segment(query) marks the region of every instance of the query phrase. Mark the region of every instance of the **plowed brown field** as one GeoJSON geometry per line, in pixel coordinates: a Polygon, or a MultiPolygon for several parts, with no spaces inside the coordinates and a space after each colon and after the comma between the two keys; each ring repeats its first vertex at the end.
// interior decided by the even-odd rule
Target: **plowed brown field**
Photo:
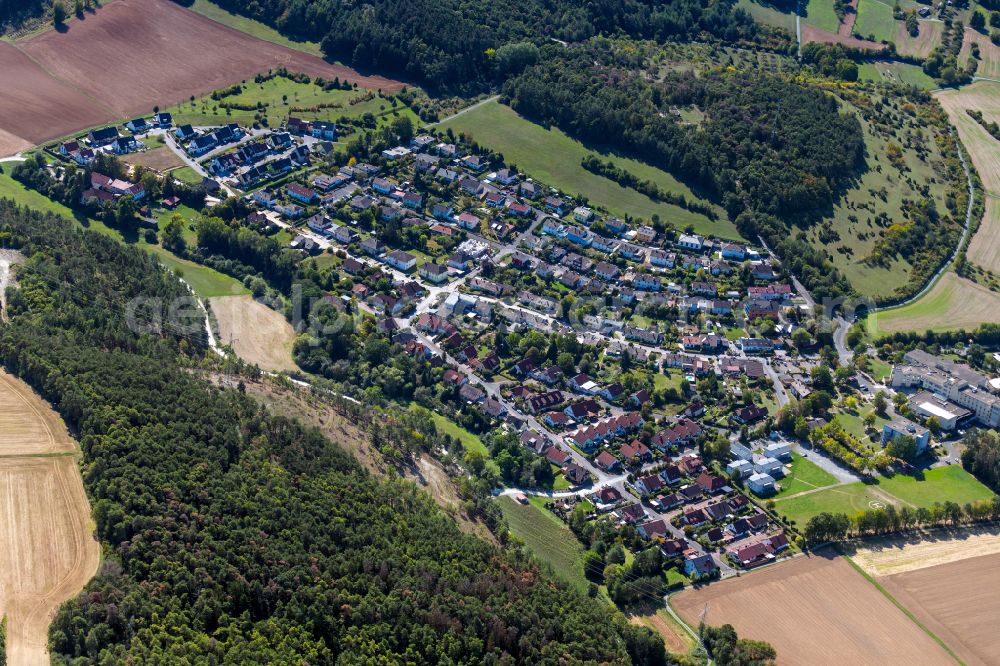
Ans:
{"type": "MultiPolygon", "coordinates": [[[[258,39],[183,8],[169,0],[113,0],[82,21],[74,21],[66,32],[49,31],[14,44],[0,43],[0,69],[3,73],[4,94],[0,96],[0,129],[36,144],[88,127],[151,112],[154,105],[165,108],[196,95],[201,95],[276,67],[331,79],[337,77],[364,87],[395,91],[404,84],[378,76],[364,76],[349,68],[326,62],[322,59],[258,39]]],[[[7,153],[16,151],[18,144],[0,139],[0,147],[7,153]]]]}
{"type": "Polygon", "coordinates": [[[1000,554],[992,554],[919,569],[880,578],[879,582],[901,603],[912,612],[970,666],[989,666],[997,663],[1000,652],[1000,632],[996,631],[1000,613],[1000,554]]]}
{"type": "Polygon", "coordinates": [[[96,571],[100,557],[99,546],[94,539],[89,504],[74,455],[75,447],[59,417],[25,384],[0,369],[0,614],[8,618],[7,656],[10,666],[35,666],[49,663],[47,651],[48,627],[52,616],[61,603],[79,593],[96,571]]]}
{"type": "Polygon", "coordinates": [[[883,666],[889,664],[905,664],[909,666],[937,666],[954,663],[948,653],[896,607],[842,557],[813,555],[794,559],[762,570],[697,589],[685,590],[672,597],[671,604],[689,625],[696,626],[702,618],[709,625],[732,624],[741,637],[768,641],[776,648],[779,664],[821,666],[883,666]]]}

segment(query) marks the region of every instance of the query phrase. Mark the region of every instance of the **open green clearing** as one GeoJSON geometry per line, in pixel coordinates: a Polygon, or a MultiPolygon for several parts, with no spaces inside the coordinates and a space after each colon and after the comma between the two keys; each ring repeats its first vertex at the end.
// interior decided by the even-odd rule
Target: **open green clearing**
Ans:
{"type": "MultiPolygon", "coordinates": [[[[545,184],[556,187],[572,195],[583,195],[591,203],[620,216],[627,214],[648,219],[655,214],[680,229],[691,223],[698,233],[738,239],[739,235],[732,223],[724,218],[714,222],[706,217],[669,204],[656,202],[632,189],[623,187],[610,180],[586,171],[581,165],[582,158],[594,151],[555,128],[547,129],[522,117],[510,108],[497,102],[489,102],[441,125],[439,129],[452,129],[456,134],[465,133],[477,142],[503,154],[506,161],[545,184]]],[[[639,161],[617,155],[601,154],[602,159],[609,159],[643,179],[652,180],[663,189],[682,194],[690,200],[698,199],[692,191],[666,172],[639,161]]]]}
{"type": "Polygon", "coordinates": [[[172,170],[168,173],[177,180],[185,183],[197,185],[201,183],[203,179],[194,169],[188,166],[183,166],[172,170]]]}
{"type": "Polygon", "coordinates": [[[899,475],[892,478],[880,477],[876,483],[868,484],[857,482],[785,499],[776,499],[776,510],[802,526],[812,517],[822,512],[841,513],[851,515],[880,506],[891,504],[899,506],[930,507],[937,503],[950,501],[962,504],[973,501],[988,499],[994,495],[983,485],[959,466],[955,465],[925,471],[921,480],[911,477],[899,475]]]}
{"type": "Polygon", "coordinates": [[[198,296],[205,298],[227,295],[240,295],[249,293],[239,281],[215,270],[176,256],[159,245],[147,243],[141,234],[134,236],[127,236],[117,229],[110,227],[99,221],[89,219],[61,204],[54,202],[37,192],[27,189],[9,175],[9,164],[0,175],[0,197],[9,198],[21,204],[76,220],[81,226],[112,237],[120,241],[136,245],[154,254],[164,266],[182,275],[198,296]]]}
{"type": "Polygon", "coordinates": [[[870,339],[875,339],[881,334],[903,331],[945,331],[962,329],[972,330],[982,323],[996,322],[996,314],[1000,309],[1000,294],[958,276],[950,271],[942,276],[924,296],[905,306],[878,311],[868,317],[865,326],[870,339]]]}
{"type": "Polygon", "coordinates": [[[859,80],[866,81],[883,82],[913,86],[923,90],[931,90],[937,88],[938,84],[917,65],[899,62],[877,61],[859,64],[859,80]]]}
{"type": "Polygon", "coordinates": [[[904,502],[918,506],[931,506],[936,502],[949,501],[962,504],[993,498],[993,493],[959,465],[950,465],[929,470],[925,472],[922,479],[902,475],[880,479],[880,487],[904,502]]]}
{"type": "Polygon", "coordinates": [[[407,107],[390,96],[383,96],[376,92],[362,89],[348,90],[326,90],[312,82],[308,83],[297,82],[279,75],[266,81],[258,83],[251,79],[246,80],[240,93],[215,100],[209,95],[179,104],[168,110],[173,113],[175,124],[218,125],[233,122],[246,126],[253,126],[259,115],[265,116],[269,127],[279,127],[290,114],[311,120],[338,121],[341,117],[360,118],[370,112],[380,124],[387,122],[402,114],[409,116],[416,126],[420,124],[416,115],[407,107]],[[234,106],[243,108],[225,108],[234,106]]]}
{"type": "Polygon", "coordinates": [[[544,498],[531,497],[527,505],[520,504],[508,496],[502,496],[497,500],[512,533],[522,541],[531,552],[543,562],[549,564],[556,575],[582,592],[587,591],[588,583],[584,575],[584,548],[570,530],[557,518],[544,508],[544,498]]]}
{"type": "Polygon", "coordinates": [[[297,41],[290,39],[273,28],[251,19],[234,14],[207,0],[195,0],[188,8],[212,20],[265,41],[320,57],[324,57],[319,43],[308,41],[297,41]]]}
{"type": "MultiPolygon", "coordinates": [[[[486,458],[490,457],[489,451],[482,441],[480,437],[469,431],[448,418],[430,410],[426,410],[431,416],[439,432],[449,435],[458,440],[466,451],[481,453],[486,458]]],[[[415,405],[411,408],[415,410],[425,409],[415,405]]]]}
{"type": "Polygon", "coordinates": [[[776,7],[765,3],[759,3],[752,0],[738,0],[736,6],[746,10],[757,22],[776,26],[784,29],[794,35],[796,31],[796,24],[795,13],[788,11],[783,11],[776,7]]]}
{"type": "Polygon", "coordinates": [[[804,11],[802,15],[802,21],[814,27],[834,33],[838,32],[840,21],[833,8],[833,0],[808,0],[804,7],[804,11]]]}
{"type": "MultiPolygon", "coordinates": [[[[855,411],[842,410],[836,413],[836,419],[844,428],[849,433],[863,442],[869,444],[871,443],[865,431],[864,419],[869,413],[873,413],[874,409],[869,404],[862,404],[855,411]]],[[[881,433],[882,427],[890,420],[875,413],[875,419],[873,427],[877,433],[881,433]]]]}
{"type": "Polygon", "coordinates": [[[887,297],[908,283],[911,271],[910,263],[899,257],[892,258],[886,267],[870,265],[864,262],[887,232],[889,225],[905,221],[904,200],[917,201],[923,198],[922,191],[924,187],[939,211],[947,211],[946,201],[947,183],[943,175],[944,164],[938,141],[938,128],[920,126],[923,121],[900,110],[900,102],[887,99],[878,92],[865,93],[874,102],[883,102],[882,122],[877,125],[867,119],[851,104],[844,101],[843,110],[855,112],[862,127],[867,148],[866,165],[857,186],[847,191],[820,223],[814,224],[807,232],[808,239],[814,246],[827,252],[834,265],[843,272],[857,292],[870,297],[887,297]],[[922,160],[918,149],[902,150],[895,167],[888,154],[889,146],[920,146],[927,154],[922,160]],[[879,214],[884,214],[883,221],[878,221],[879,214]]]}
{"type": "Polygon", "coordinates": [[[858,0],[857,15],[853,30],[855,34],[878,41],[894,42],[898,32],[898,25],[893,16],[893,8],[890,4],[886,4],[880,0],[858,0]]]}
{"type": "Polygon", "coordinates": [[[793,460],[786,470],[786,476],[778,482],[782,489],[773,497],[777,499],[808,490],[832,485],[836,483],[838,479],[798,453],[793,453],[793,460]]]}

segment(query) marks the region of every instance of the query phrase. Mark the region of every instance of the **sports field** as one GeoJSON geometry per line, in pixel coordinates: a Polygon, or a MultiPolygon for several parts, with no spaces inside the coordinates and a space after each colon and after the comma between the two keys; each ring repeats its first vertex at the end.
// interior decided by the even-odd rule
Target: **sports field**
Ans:
{"type": "Polygon", "coordinates": [[[732,624],[742,638],[765,640],[773,644],[781,665],[840,666],[847,664],[862,666],[883,666],[887,664],[906,664],[910,666],[936,666],[953,663],[945,650],[873,586],[844,559],[830,552],[795,558],[767,568],[697,589],[687,589],[670,598],[671,604],[689,625],[696,626],[703,620],[710,625],[732,624]]]}
{"type": "MultiPolygon", "coordinates": [[[[503,154],[506,161],[544,184],[556,187],[572,195],[585,195],[592,204],[607,208],[612,214],[637,216],[648,219],[654,214],[680,228],[692,223],[698,233],[712,234],[735,239],[739,237],[734,225],[723,217],[714,222],[704,216],[670,204],[655,202],[637,191],[587,171],[581,165],[582,158],[594,151],[555,128],[547,129],[520,116],[508,106],[490,101],[439,126],[440,130],[452,129],[456,134],[467,133],[475,141],[503,154]]],[[[661,188],[684,195],[690,200],[698,199],[692,191],[666,172],[636,160],[605,153],[601,159],[610,159],[618,165],[642,178],[654,181],[661,188]]]]}
{"type": "Polygon", "coordinates": [[[993,493],[958,465],[953,465],[925,471],[922,479],[901,475],[891,478],[879,477],[877,483],[867,484],[856,482],[813,492],[805,492],[793,496],[776,499],[775,509],[795,522],[800,527],[804,527],[810,518],[822,512],[841,513],[851,516],[866,510],[888,506],[930,507],[939,502],[951,501],[959,504],[992,498],[993,493]]]}
{"type": "Polygon", "coordinates": [[[583,571],[583,547],[570,530],[557,518],[545,509],[543,498],[530,498],[529,503],[524,506],[507,496],[501,496],[497,500],[512,533],[524,542],[527,548],[538,558],[551,566],[555,574],[582,592],[586,591],[588,584],[583,571]]]}
{"type": "Polygon", "coordinates": [[[0,616],[7,616],[7,664],[47,664],[48,624],[59,605],[77,594],[96,572],[101,551],[93,536],[94,527],[75,455],[77,448],[57,414],[26,384],[0,369],[0,616]]]}

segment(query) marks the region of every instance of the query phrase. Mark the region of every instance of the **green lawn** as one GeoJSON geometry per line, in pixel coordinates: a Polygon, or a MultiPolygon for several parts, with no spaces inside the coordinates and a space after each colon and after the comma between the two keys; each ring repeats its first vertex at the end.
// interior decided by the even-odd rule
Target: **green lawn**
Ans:
{"type": "Polygon", "coordinates": [[[859,80],[866,81],[897,83],[905,85],[911,85],[923,90],[931,90],[937,88],[938,84],[918,66],[909,63],[877,61],[875,62],[859,64],[859,80]]]}
{"type": "Polygon", "coordinates": [[[775,506],[776,510],[795,522],[800,528],[805,526],[809,518],[823,512],[842,513],[850,516],[871,508],[875,502],[887,503],[885,499],[863,483],[857,482],[787,499],[778,499],[775,506]]]}
{"type": "Polygon", "coordinates": [[[891,4],[887,4],[879,0],[858,0],[857,18],[853,30],[855,34],[878,41],[894,42],[898,32],[898,25],[893,16],[893,9],[891,4]]]}
{"type": "Polygon", "coordinates": [[[251,19],[234,14],[207,0],[194,0],[190,9],[208,18],[237,30],[266,41],[317,56],[322,57],[323,53],[319,44],[315,42],[292,40],[269,26],[251,19]]]}
{"type": "Polygon", "coordinates": [[[793,452],[793,460],[790,466],[791,470],[779,483],[782,489],[775,495],[775,499],[791,495],[808,490],[832,485],[838,482],[836,478],[806,458],[793,452]]]}
{"type": "Polygon", "coordinates": [[[229,276],[210,268],[179,257],[157,245],[150,245],[142,242],[138,244],[156,255],[162,264],[182,277],[188,283],[198,296],[205,298],[210,298],[218,296],[240,295],[250,293],[240,282],[229,276]]]}
{"type": "MultiPolygon", "coordinates": [[[[732,223],[723,219],[713,222],[704,216],[673,205],[655,202],[639,192],[587,171],[581,165],[581,159],[593,150],[555,128],[547,129],[522,117],[507,106],[492,101],[443,124],[440,128],[471,135],[472,139],[503,154],[506,161],[547,185],[556,187],[572,195],[584,195],[592,204],[606,208],[613,214],[621,216],[627,214],[648,219],[654,214],[680,229],[691,223],[697,232],[736,239],[740,237],[732,223]]],[[[605,153],[601,159],[609,159],[642,179],[652,180],[664,189],[683,194],[690,200],[697,199],[693,192],[668,173],[637,160],[605,153]]]]}
{"type": "Polygon", "coordinates": [[[891,375],[892,367],[891,365],[874,356],[869,356],[869,374],[878,381],[883,381],[891,375]]]}
{"type": "Polygon", "coordinates": [[[926,471],[921,480],[908,476],[898,475],[892,478],[880,477],[877,482],[869,485],[859,482],[844,485],[788,499],[777,499],[776,510],[794,521],[801,527],[813,516],[822,512],[837,512],[851,515],[878,506],[884,506],[891,503],[897,506],[930,507],[939,502],[952,501],[960,504],[991,498],[994,494],[959,466],[954,465],[926,471]]]}
{"type": "MultiPolygon", "coordinates": [[[[439,432],[450,435],[454,438],[458,440],[467,451],[473,451],[481,453],[486,458],[490,457],[489,451],[479,436],[472,433],[445,416],[429,410],[428,410],[439,432]]],[[[414,404],[413,409],[423,409],[414,404]]]]}
{"type": "Polygon", "coordinates": [[[3,163],[0,175],[0,197],[11,199],[22,205],[28,206],[34,209],[53,213],[73,219],[77,216],[72,210],[61,204],[52,201],[38,192],[26,188],[19,182],[13,179],[10,174],[15,164],[11,163],[3,163]]]}
{"type": "MultiPolygon", "coordinates": [[[[836,413],[836,419],[839,421],[846,431],[863,442],[869,443],[866,433],[863,420],[867,414],[874,411],[870,405],[862,404],[856,412],[842,411],[836,413]]],[[[889,419],[876,414],[873,426],[877,432],[880,432],[885,423],[888,423],[889,419]]]]}
{"type": "Polygon", "coordinates": [[[583,562],[584,548],[569,529],[560,520],[543,508],[544,499],[532,497],[527,505],[522,505],[507,496],[502,496],[497,500],[513,534],[523,541],[528,549],[543,562],[550,564],[555,574],[580,591],[585,592],[588,586],[583,570],[583,562]]]}
{"type": "Polygon", "coordinates": [[[169,171],[170,175],[176,179],[185,183],[199,185],[202,181],[203,177],[197,173],[194,169],[188,166],[183,166],[169,171]]]}
{"type": "Polygon", "coordinates": [[[808,0],[803,13],[802,21],[814,27],[834,33],[837,33],[840,23],[839,19],[833,8],[833,0],[808,0]]]}
{"type": "Polygon", "coordinates": [[[756,2],[753,0],[738,0],[736,6],[747,11],[757,22],[776,26],[784,29],[794,35],[796,28],[796,23],[794,11],[782,10],[765,2],[756,2]]]}
{"type": "Polygon", "coordinates": [[[951,501],[960,504],[993,498],[993,493],[959,465],[951,465],[926,471],[921,480],[908,476],[898,475],[892,478],[884,478],[880,480],[880,488],[907,503],[917,506],[931,507],[935,502],[951,501]]]}

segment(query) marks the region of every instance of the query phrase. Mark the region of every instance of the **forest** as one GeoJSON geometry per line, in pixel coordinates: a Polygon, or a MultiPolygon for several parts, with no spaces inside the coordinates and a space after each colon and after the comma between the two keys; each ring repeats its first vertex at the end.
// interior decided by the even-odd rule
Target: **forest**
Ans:
{"type": "Polygon", "coordinates": [[[20,249],[29,258],[19,271],[20,290],[10,290],[11,323],[0,328],[0,355],[5,365],[56,405],[82,445],[84,481],[105,555],[99,573],[76,600],[65,605],[52,623],[51,644],[57,662],[78,664],[212,661],[216,663],[560,663],[669,664],[660,639],[550,578],[535,562],[460,533],[454,522],[409,482],[376,479],[316,431],[270,413],[239,391],[215,388],[191,370],[205,363],[205,342],[196,325],[197,313],[171,326],[128,327],[128,315],[151,324],[128,305],[134,298],[165,303],[187,295],[186,289],[147,254],[96,233],[74,230],[68,220],[20,209],[7,201],[0,202],[0,244],[20,249]]]}
{"type": "Polygon", "coordinates": [[[568,0],[526,0],[514,3],[484,3],[471,0],[413,0],[403,3],[386,0],[374,0],[362,4],[327,0],[219,0],[217,5],[274,26],[284,33],[320,41],[325,54],[359,68],[370,68],[404,77],[434,88],[461,89],[497,80],[511,71],[513,65],[524,64],[525,44],[539,45],[550,39],[576,42],[600,34],[622,33],[636,38],[662,40],[708,36],[732,42],[755,40],[759,29],[745,10],[735,8],[733,0],[669,0],[599,0],[585,4],[568,0]]]}

